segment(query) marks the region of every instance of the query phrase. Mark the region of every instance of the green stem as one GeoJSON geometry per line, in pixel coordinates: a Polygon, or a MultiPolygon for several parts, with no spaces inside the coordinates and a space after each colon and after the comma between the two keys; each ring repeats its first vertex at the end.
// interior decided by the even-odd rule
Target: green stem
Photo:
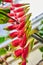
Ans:
{"type": "Polygon", "coordinates": [[[43,51],[42,53],[42,61],[43,59],[43,51]]]}

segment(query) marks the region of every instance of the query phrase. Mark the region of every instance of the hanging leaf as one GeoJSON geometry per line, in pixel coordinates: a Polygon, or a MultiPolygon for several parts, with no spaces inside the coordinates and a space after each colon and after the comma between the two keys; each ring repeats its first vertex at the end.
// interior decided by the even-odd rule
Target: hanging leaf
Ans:
{"type": "Polygon", "coordinates": [[[5,37],[0,37],[0,44],[5,41],[5,37]]]}
{"type": "Polygon", "coordinates": [[[43,47],[42,47],[38,49],[41,50],[39,51],[43,52],[43,47]]]}
{"type": "Polygon", "coordinates": [[[7,13],[1,10],[0,11],[0,24],[3,24],[8,22],[9,18],[10,17],[8,17],[3,14],[7,14],[7,13]]]}
{"type": "Polygon", "coordinates": [[[34,38],[32,38],[30,42],[30,52],[33,48],[34,44],[34,38]]]}
{"type": "Polygon", "coordinates": [[[8,8],[3,8],[1,9],[0,10],[1,10],[7,13],[10,13],[10,9],[8,8]]]}
{"type": "Polygon", "coordinates": [[[43,24],[43,20],[42,19],[41,24],[43,24]]]}
{"type": "Polygon", "coordinates": [[[4,48],[0,48],[0,56],[6,54],[6,49],[4,48]]]}

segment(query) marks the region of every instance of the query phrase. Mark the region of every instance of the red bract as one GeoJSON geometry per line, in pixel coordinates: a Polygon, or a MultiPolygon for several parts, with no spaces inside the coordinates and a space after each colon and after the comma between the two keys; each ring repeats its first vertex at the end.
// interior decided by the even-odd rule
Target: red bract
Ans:
{"type": "Polygon", "coordinates": [[[12,46],[13,46],[17,47],[21,41],[21,39],[17,39],[11,42],[12,46]]]}
{"type": "Polygon", "coordinates": [[[17,49],[19,50],[14,51],[15,56],[17,57],[21,56],[21,55],[23,51],[22,49],[17,49]]]}
{"type": "Polygon", "coordinates": [[[25,21],[26,20],[26,16],[24,16],[19,19],[17,20],[20,22],[25,21]]]}
{"type": "Polygon", "coordinates": [[[12,38],[16,37],[18,34],[18,32],[13,32],[9,34],[9,37],[12,38]]]}
{"type": "Polygon", "coordinates": [[[26,39],[26,34],[24,33],[22,40],[20,43],[20,47],[24,47],[26,45],[27,37],[26,39]]]}
{"type": "Polygon", "coordinates": [[[12,4],[13,7],[19,7],[27,5],[30,5],[28,3],[26,4],[12,4]]]}
{"type": "MultiPolygon", "coordinates": [[[[10,26],[9,26],[5,29],[11,30],[15,29],[20,30],[25,26],[25,22],[23,21],[19,24],[14,24],[10,26]]],[[[15,21],[11,19],[10,18],[8,22],[13,23],[15,21]]]]}
{"type": "Polygon", "coordinates": [[[10,7],[10,10],[14,10],[14,7],[10,7]]]}
{"type": "Polygon", "coordinates": [[[23,8],[19,8],[13,11],[17,13],[18,12],[20,12],[24,10],[24,8],[23,8]]]}
{"type": "Polygon", "coordinates": [[[14,14],[13,13],[9,13],[9,16],[14,16],[14,14]]]}
{"type": "Polygon", "coordinates": [[[17,15],[18,19],[19,18],[25,15],[25,12],[23,11],[18,14],[17,15]]]}
{"type": "Polygon", "coordinates": [[[22,65],[26,65],[26,60],[23,60],[21,64],[22,65]]]}
{"type": "Polygon", "coordinates": [[[26,23],[27,19],[28,21],[31,15],[31,13],[28,14],[23,16],[24,17],[18,18],[19,23],[20,22],[25,21],[26,23]]]}
{"type": "Polygon", "coordinates": [[[25,59],[26,59],[29,51],[29,43],[24,49],[23,53],[22,54],[22,58],[25,59]]]}
{"type": "Polygon", "coordinates": [[[22,17],[21,17],[19,21],[21,21],[19,22],[25,21],[26,23],[27,19],[28,21],[31,15],[31,13],[30,13],[26,15],[25,15],[22,17]]]}
{"type": "Polygon", "coordinates": [[[18,32],[18,37],[22,37],[24,33],[25,33],[24,28],[18,32]]]}
{"type": "Polygon", "coordinates": [[[17,13],[20,12],[24,11],[30,6],[24,6],[26,7],[19,8],[15,10],[13,11],[17,13]]]}
{"type": "Polygon", "coordinates": [[[11,19],[10,18],[8,22],[11,23],[13,23],[15,21],[11,19]]]}
{"type": "Polygon", "coordinates": [[[21,12],[17,14],[18,19],[19,18],[25,15],[29,10],[29,8],[25,9],[27,10],[21,12]]]}
{"type": "Polygon", "coordinates": [[[17,21],[18,21],[19,23],[18,18],[17,16],[14,16],[17,21]]]}
{"type": "Polygon", "coordinates": [[[17,36],[20,37],[22,37],[23,33],[24,35],[24,30],[22,29],[23,30],[19,30],[15,32],[10,33],[9,36],[11,38],[13,38],[17,36]]]}
{"type": "Polygon", "coordinates": [[[14,17],[18,18],[17,17],[16,12],[15,14],[14,12],[14,17]]]}
{"type": "Polygon", "coordinates": [[[12,2],[12,0],[2,0],[5,2],[12,2]]]}
{"type": "Polygon", "coordinates": [[[17,28],[18,27],[17,23],[16,25],[12,25],[7,27],[8,30],[12,30],[17,28]]]}
{"type": "Polygon", "coordinates": [[[23,20],[18,26],[18,28],[16,29],[20,30],[24,27],[25,23],[23,20]]]}
{"type": "MultiPolygon", "coordinates": [[[[13,16],[16,16],[16,13],[8,13],[7,15],[11,17],[13,16]]],[[[14,18],[15,18],[16,17],[14,17],[14,18]]]]}

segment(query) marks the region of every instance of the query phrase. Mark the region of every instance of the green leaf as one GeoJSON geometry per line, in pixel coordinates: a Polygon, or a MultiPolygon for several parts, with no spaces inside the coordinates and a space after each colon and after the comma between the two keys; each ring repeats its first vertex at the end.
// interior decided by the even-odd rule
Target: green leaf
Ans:
{"type": "Polygon", "coordinates": [[[42,47],[38,49],[41,50],[39,51],[43,52],[43,47],[42,47]]]}
{"type": "Polygon", "coordinates": [[[7,13],[1,10],[0,11],[0,24],[3,24],[8,22],[9,18],[10,17],[5,16],[4,14],[8,14],[7,13]],[[2,14],[2,13],[3,13],[3,14],[2,14]]]}
{"type": "Polygon", "coordinates": [[[42,19],[41,24],[43,24],[43,20],[42,19]]]}
{"type": "Polygon", "coordinates": [[[38,33],[40,37],[41,36],[43,39],[43,21],[42,19],[41,23],[38,28],[39,29],[38,33]]]}
{"type": "Polygon", "coordinates": [[[40,30],[39,33],[41,35],[43,35],[43,31],[40,30]]]}
{"type": "Polygon", "coordinates": [[[0,48],[0,56],[6,54],[6,49],[4,48],[0,48]]]}
{"type": "Polygon", "coordinates": [[[10,9],[2,9],[4,12],[9,13],[10,13],[10,9]]]}
{"type": "Polygon", "coordinates": [[[0,44],[5,41],[5,37],[0,37],[0,44]]]}
{"type": "Polygon", "coordinates": [[[32,40],[30,42],[30,52],[33,48],[34,44],[34,38],[32,38],[32,40]]]}
{"type": "Polygon", "coordinates": [[[3,0],[0,0],[0,4],[2,1],[3,0]]]}
{"type": "Polygon", "coordinates": [[[28,62],[28,60],[26,59],[27,64],[28,62]]]}

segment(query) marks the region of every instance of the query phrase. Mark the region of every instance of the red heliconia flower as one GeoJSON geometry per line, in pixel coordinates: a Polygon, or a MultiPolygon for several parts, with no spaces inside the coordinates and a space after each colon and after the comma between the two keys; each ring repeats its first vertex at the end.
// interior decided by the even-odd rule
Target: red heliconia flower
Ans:
{"type": "Polygon", "coordinates": [[[11,30],[15,29],[19,26],[16,24],[15,26],[14,24],[12,25],[7,27],[6,29],[11,30]]]}
{"type": "Polygon", "coordinates": [[[27,3],[25,4],[12,4],[13,7],[19,7],[27,5],[30,5],[27,3]]]}
{"type": "Polygon", "coordinates": [[[18,26],[18,28],[16,29],[20,30],[25,26],[25,22],[23,20],[18,26]]]}
{"type": "Polygon", "coordinates": [[[10,10],[14,10],[15,9],[12,5],[10,8],[10,10]]]}
{"type": "Polygon", "coordinates": [[[11,42],[12,46],[13,46],[17,47],[21,41],[21,39],[17,38],[19,39],[15,39],[15,40],[11,42]]]}
{"type": "Polygon", "coordinates": [[[19,8],[13,11],[16,13],[20,12],[24,10],[24,8],[19,8]]]}
{"type": "Polygon", "coordinates": [[[26,41],[26,36],[22,34],[24,34],[24,30],[22,29],[23,30],[19,30],[15,32],[10,33],[9,36],[11,38],[13,38],[17,36],[17,37],[21,38],[23,36],[22,40],[25,38],[26,41]]]}
{"type": "Polygon", "coordinates": [[[14,55],[17,57],[21,56],[21,55],[23,51],[22,49],[17,49],[19,50],[14,51],[14,55]]]}
{"type": "Polygon", "coordinates": [[[16,13],[8,13],[7,15],[11,17],[13,16],[15,20],[16,13]]]}
{"type": "Polygon", "coordinates": [[[11,19],[10,18],[8,22],[11,23],[13,23],[15,21],[11,19]]]}
{"type": "Polygon", "coordinates": [[[19,18],[25,15],[25,12],[23,11],[18,14],[17,15],[18,19],[19,18]]]}
{"type": "Polygon", "coordinates": [[[19,20],[20,24],[21,22],[26,20],[26,16],[22,16],[24,17],[18,18],[18,22],[19,20]]]}
{"type": "Polygon", "coordinates": [[[11,30],[15,29],[20,30],[25,26],[25,22],[23,20],[22,22],[18,24],[14,24],[13,23],[15,22],[16,23],[14,20],[10,19],[9,20],[9,21],[7,22],[12,23],[13,25],[7,27],[5,29],[11,30]]]}
{"type": "Polygon", "coordinates": [[[22,37],[25,32],[23,27],[20,31],[19,29],[18,36],[18,37],[22,37]]]}
{"type": "Polygon", "coordinates": [[[22,58],[25,59],[27,58],[29,51],[29,43],[24,49],[23,53],[22,54],[22,58]]]}
{"type": "Polygon", "coordinates": [[[14,15],[13,13],[9,13],[10,18],[11,16],[15,16],[14,15]]]}
{"type": "Polygon", "coordinates": [[[20,47],[24,47],[26,45],[27,37],[26,39],[26,34],[24,32],[22,40],[20,43],[20,47]]]}
{"type": "Polygon", "coordinates": [[[12,0],[2,0],[5,2],[12,2],[12,0]]]}
{"type": "Polygon", "coordinates": [[[18,32],[13,32],[9,34],[9,37],[12,38],[16,37],[18,34],[18,32]]]}
{"type": "Polygon", "coordinates": [[[26,65],[26,60],[23,60],[21,64],[22,65],[26,65]]]}

